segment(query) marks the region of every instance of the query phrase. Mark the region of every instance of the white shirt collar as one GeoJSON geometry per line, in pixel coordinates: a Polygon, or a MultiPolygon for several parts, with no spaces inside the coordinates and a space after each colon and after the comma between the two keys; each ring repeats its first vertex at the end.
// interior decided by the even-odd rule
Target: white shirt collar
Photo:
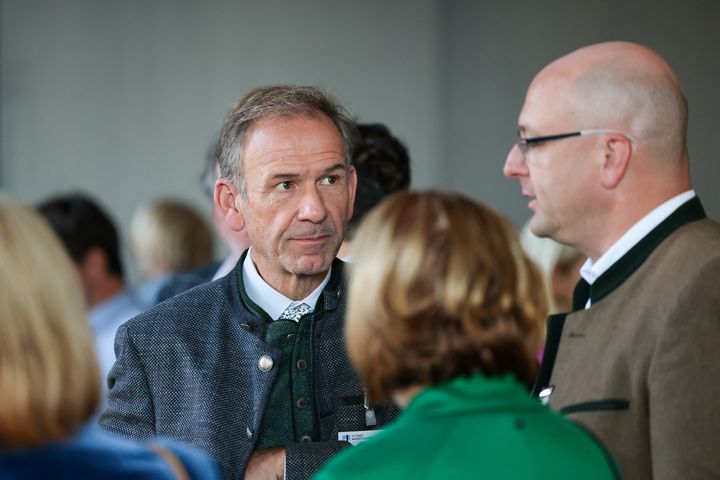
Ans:
{"type": "Polygon", "coordinates": [[[654,209],[637,222],[629,229],[594,263],[589,257],[581,268],[580,273],[583,279],[592,285],[595,280],[599,277],[641,240],[652,230],[661,223],[683,204],[696,196],[695,192],[691,189],[672,198],[654,209]]]}
{"type": "Polygon", "coordinates": [[[277,320],[287,308],[296,306],[304,303],[309,306],[313,312],[317,302],[324,288],[327,284],[330,278],[332,268],[329,269],[324,279],[318,287],[306,297],[302,300],[294,301],[285,296],[270,286],[259,274],[251,256],[252,252],[252,247],[248,251],[243,263],[242,273],[245,290],[250,299],[270,316],[273,320],[277,320]]]}

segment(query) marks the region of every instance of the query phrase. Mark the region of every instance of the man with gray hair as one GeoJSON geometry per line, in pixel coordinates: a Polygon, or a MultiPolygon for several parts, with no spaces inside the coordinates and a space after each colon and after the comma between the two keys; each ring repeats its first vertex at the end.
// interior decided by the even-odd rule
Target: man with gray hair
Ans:
{"type": "Polygon", "coordinates": [[[586,426],[610,448],[626,478],[684,479],[719,478],[720,458],[717,454],[720,416],[716,401],[720,395],[720,363],[716,357],[720,346],[720,224],[708,219],[690,183],[687,143],[687,104],[679,83],[671,68],[658,54],[639,44],[611,42],[581,48],[549,64],[531,82],[519,120],[519,140],[509,153],[504,168],[505,175],[518,180],[534,214],[529,224],[533,233],[575,246],[588,257],[574,293],[572,313],[550,317],[544,360],[534,390],[553,407],[586,426]]]}
{"type": "Polygon", "coordinates": [[[354,126],[341,107],[322,91],[311,87],[276,86],[253,90],[234,103],[227,115],[218,140],[221,175],[215,185],[214,200],[231,230],[246,230],[251,244],[229,275],[179,295],[126,323],[116,337],[117,361],[109,376],[110,404],[100,423],[110,432],[143,440],[161,436],[185,441],[209,452],[219,463],[226,478],[308,478],[330,455],[349,444],[338,439],[353,437],[391,420],[397,410],[368,405],[359,379],[350,366],[344,346],[343,332],[345,301],[342,262],[335,259],[353,204],[357,176],[351,162],[354,126]]]}

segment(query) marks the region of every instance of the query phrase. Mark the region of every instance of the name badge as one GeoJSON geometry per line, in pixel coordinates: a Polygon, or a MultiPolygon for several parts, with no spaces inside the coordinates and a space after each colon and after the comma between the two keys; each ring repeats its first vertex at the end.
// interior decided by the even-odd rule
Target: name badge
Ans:
{"type": "Polygon", "coordinates": [[[338,440],[348,442],[353,445],[356,445],[377,434],[380,430],[367,430],[363,431],[338,432],[338,440]]]}
{"type": "Polygon", "coordinates": [[[554,387],[555,386],[551,385],[541,390],[538,396],[540,403],[544,405],[548,405],[550,398],[551,394],[553,393],[554,387]]]}

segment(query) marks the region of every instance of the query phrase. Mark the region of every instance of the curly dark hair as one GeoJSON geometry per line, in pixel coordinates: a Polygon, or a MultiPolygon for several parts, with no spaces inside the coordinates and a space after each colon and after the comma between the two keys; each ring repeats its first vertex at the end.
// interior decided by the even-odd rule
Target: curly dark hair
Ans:
{"type": "Polygon", "coordinates": [[[353,215],[349,221],[346,239],[352,239],[360,222],[370,210],[378,204],[388,195],[397,191],[408,190],[411,181],[410,158],[407,149],[403,143],[394,136],[386,126],[380,123],[357,124],[358,135],[353,156],[353,163],[357,172],[357,189],[354,204],[353,215]]]}

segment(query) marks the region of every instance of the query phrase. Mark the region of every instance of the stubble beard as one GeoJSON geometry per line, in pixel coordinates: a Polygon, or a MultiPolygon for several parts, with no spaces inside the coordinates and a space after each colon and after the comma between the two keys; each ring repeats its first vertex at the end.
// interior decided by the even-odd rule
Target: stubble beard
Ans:
{"type": "Polygon", "coordinates": [[[333,225],[323,224],[312,229],[292,232],[284,238],[281,244],[283,249],[279,252],[281,262],[285,264],[285,269],[290,273],[305,276],[313,276],[326,273],[330,267],[339,249],[341,243],[338,233],[333,225]],[[304,236],[327,236],[323,243],[316,246],[304,247],[300,245],[293,245],[293,238],[304,236]]]}
{"type": "Polygon", "coordinates": [[[552,240],[555,230],[552,224],[540,211],[536,211],[530,221],[529,226],[532,233],[538,237],[543,238],[551,238],[552,240]]]}

